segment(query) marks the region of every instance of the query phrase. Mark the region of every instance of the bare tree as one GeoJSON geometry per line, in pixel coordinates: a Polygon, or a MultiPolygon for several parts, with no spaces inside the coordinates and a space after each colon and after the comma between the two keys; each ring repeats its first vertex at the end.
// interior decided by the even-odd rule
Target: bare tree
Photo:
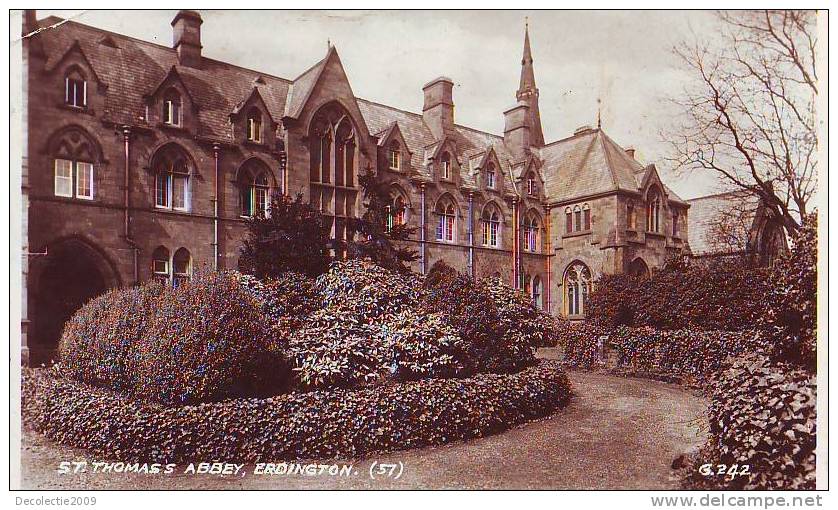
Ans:
{"type": "Polygon", "coordinates": [[[809,11],[725,11],[717,14],[721,29],[719,37],[709,41],[685,42],[674,49],[692,76],[682,93],[672,100],[683,110],[680,120],[666,136],[673,148],[672,162],[681,170],[714,172],[728,188],[744,190],[760,198],[769,210],[793,236],[798,231],[817,186],[817,146],[815,100],[818,93],[816,62],[816,13],[809,11]]]}

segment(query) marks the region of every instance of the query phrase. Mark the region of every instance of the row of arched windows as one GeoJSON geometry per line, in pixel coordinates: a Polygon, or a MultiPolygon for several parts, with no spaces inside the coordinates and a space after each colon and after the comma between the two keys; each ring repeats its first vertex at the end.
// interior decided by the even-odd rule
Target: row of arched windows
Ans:
{"type": "Polygon", "coordinates": [[[566,224],[565,229],[568,234],[576,232],[590,231],[592,227],[591,212],[590,205],[586,203],[581,205],[577,205],[565,208],[566,224]]]}
{"type": "MultiPolygon", "coordinates": [[[[54,196],[92,200],[96,197],[96,163],[99,159],[95,143],[81,128],[72,127],[52,138],[50,149],[53,155],[54,196]]],[[[169,143],[155,152],[150,165],[154,178],[154,203],[156,208],[185,212],[192,211],[192,186],[195,173],[194,163],[185,150],[175,143],[169,143]]],[[[267,214],[273,180],[268,166],[260,160],[250,159],[240,167],[236,180],[239,196],[239,215],[247,217],[267,214]]]]}
{"type": "Polygon", "coordinates": [[[170,256],[169,250],[163,246],[159,246],[154,251],[152,255],[152,269],[153,277],[161,281],[165,284],[170,284],[175,287],[190,279],[192,272],[192,258],[190,253],[187,249],[182,247],[178,249],[170,256]]]}
{"type": "MultiPolygon", "coordinates": [[[[435,208],[436,220],[436,241],[455,244],[457,238],[456,229],[458,212],[454,200],[446,196],[438,200],[435,208]]],[[[483,246],[496,248],[502,246],[502,215],[497,205],[490,203],[484,207],[480,217],[480,233],[483,246]]],[[[524,217],[523,226],[523,247],[525,251],[535,253],[541,250],[542,227],[540,217],[532,211],[524,217]]]]}

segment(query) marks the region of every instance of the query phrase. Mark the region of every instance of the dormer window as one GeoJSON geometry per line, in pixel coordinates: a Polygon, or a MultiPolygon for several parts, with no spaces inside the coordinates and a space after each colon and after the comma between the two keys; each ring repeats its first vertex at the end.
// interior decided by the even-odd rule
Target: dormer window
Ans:
{"type": "Polygon", "coordinates": [[[163,116],[162,116],[164,124],[175,126],[180,126],[182,121],[181,116],[182,105],[180,96],[175,90],[171,90],[166,93],[163,102],[163,116]]]}
{"type": "Polygon", "coordinates": [[[78,108],[86,108],[87,104],[87,83],[84,77],[79,70],[74,69],[69,72],[65,78],[65,88],[64,101],[66,105],[78,108]]]}
{"type": "Polygon", "coordinates": [[[389,168],[392,170],[399,170],[401,165],[401,152],[399,143],[397,141],[393,141],[390,145],[388,151],[388,156],[389,168]]]}
{"type": "Polygon", "coordinates": [[[660,194],[654,189],[650,194],[647,204],[647,232],[652,232],[656,233],[660,232],[660,205],[661,207],[660,194]]]}
{"type": "Polygon", "coordinates": [[[451,180],[451,164],[450,155],[448,152],[444,152],[440,159],[440,166],[441,168],[440,175],[442,179],[451,180]]]}
{"type": "Polygon", "coordinates": [[[527,180],[527,192],[529,196],[534,196],[538,193],[537,183],[534,175],[531,173],[527,180]]]}
{"type": "Polygon", "coordinates": [[[247,140],[253,142],[258,143],[262,143],[262,118],[261,113],[258,109],[254,108],[249,111],[247,118],[247,140]]]}
{"type": "Polygon", "coordinates": [[[489,163],[487,167],[486,174],[486,186],[490,189],[494,189],[496,185],[496,171],[495,167],[493,163],[489,163]]]}

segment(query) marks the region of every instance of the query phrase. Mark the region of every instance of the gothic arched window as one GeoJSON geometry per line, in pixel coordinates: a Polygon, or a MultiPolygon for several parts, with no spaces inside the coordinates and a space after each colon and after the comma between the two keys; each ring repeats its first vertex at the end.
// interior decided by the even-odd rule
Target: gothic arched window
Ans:
{"type": "Polygon", "coordinates": [[[407,220],[407,202],[401,192],[395,191],[391,199],[391,203],[387,205],[387,228],[388,232],[396,226],[406,224],[407,220]]]}
{"type": "Polygon", "coordinates": [[[495,189],[496,185],[496,169],[493,163],[489,162],[487,166],[486,173],[486,184],[487,188],[491,189],[495,189]]]}
{"type": "Polygon", "coordinates": [[[188,250],[184,248],[180,248],[174,253],[172,264],[173,268],[172,285],[177,288],[182,283],[190,279],[192,271],[192,261],[191,256],[188,250]]]}
{"type": "Polygon", "coordinates": [[[500,233],[501,217],[496,206],[490,204],[484,209],[481,217],[483,245],[490,247],[500,247],[500,233]]]}
{"type": "Polygon", "coordinates": [[[650,191],[648,200],[647,201],[647,232],[660,232],[660,215],[661,203],[660,194],[657,189],[655,189],[650,191]]]}
{"type": "Polygon", "coordinates": [[[524,233],[525,243],[524,247],[525,251],[534,252],[538,252],[540,248],[540,221],[538,217],[535,213],[530,213],[524,221],[524,233]]]}
{"type": "Polygon", "coordinates": [[[537,308],[541,309],[543,308],[542,297],[542,282],[540,276],[535,276],[532,281],[531,293],[531,297],[533,302],[537,308]]]}
{"type": "Polygon", "coordinates": [[[239,177],[240,205],[240,214],[247,217],[260,216],[267,216],[269,208],[270,186],[269,173],[268,169],[261,163],[257,161],[251,161],[240,170],[239,177]]]}
{"type": "Polygon", "coordinates": [[[582,222],[581,229],[586,231],[591,230],[591,212],[590,207],[587,203],[582,205],[582,222]]]}
{"type": "Polygon", "coordinates": [[[436,233],[436,240],[451,243],[455,242],[456,236],[455,228],[456,224],[456,208],[452,200],[446,197],[440,200],[437,204],[436,209],[436,213],[438,217],[436,233]]]}
{"type": "Polygon", "coordinates": [[[152,269],[153,277],[164,282],[168,282],[170,278],[170,254],[168,249],[163,246],[160,246],[154,250],[152,257],[152,269]]]}
{"type": "Polygon", "coordinates": [[[571,208],[567,207],[565,210],[566,220],[566,233],[568,233],[569,234],[573,232],[573,213],[571,208]]]}
{"type": "Polygon", "coordinates": [[[82,130],[78,128],[71,128],[64,131],[51,142],[51,152],[53,157],[54,189],[55,196],[90,200],[94,198],[95,177],[94,170],[94,164],[97,160],[98,149],[94,141],[82,130]]]}
{"type": "Polygon", "coordinates": [[[571,316],[584,315],[588,299],[592,290],[592,282],[590,270],[586,265],[578,261],[574,261],[567,269],[564,276],[565,298],[565,314],[571,316]]]}
{"type": "Polygon", "coordinates": [[[85,108],[87,105],[87,82],[85,76],[80,69],[74,66],[70,68],[65,76],[65,87],[64,102],[66,105],[78,108],[85,108]]]}
{"type": "Polygon", "coordinates": [[[153,160],[152,167],[155,173],[155,207],[183,211],[188,211],[190,207],[190,168],[187,156],[178,146],[171,144],[158,151],[153,160]]]}

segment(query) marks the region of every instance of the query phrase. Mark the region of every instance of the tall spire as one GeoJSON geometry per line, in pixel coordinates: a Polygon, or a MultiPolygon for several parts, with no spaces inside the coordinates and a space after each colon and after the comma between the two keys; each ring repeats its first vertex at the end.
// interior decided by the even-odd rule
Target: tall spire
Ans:
{"type": "Polygon", "coordinates": [[[521,63],[522,67],[519,88],[516,94],[517,101],[526,101],[530,106],[529,122],[531,141],[532,145],[537,146],[544,146],[544,140],[540,118],[540,114],[538,104],[538,90],[536,86],[535,79],[532,54],[528,28],[528,19],[525,17],[525,31],[523,55],[521,63]]]}

